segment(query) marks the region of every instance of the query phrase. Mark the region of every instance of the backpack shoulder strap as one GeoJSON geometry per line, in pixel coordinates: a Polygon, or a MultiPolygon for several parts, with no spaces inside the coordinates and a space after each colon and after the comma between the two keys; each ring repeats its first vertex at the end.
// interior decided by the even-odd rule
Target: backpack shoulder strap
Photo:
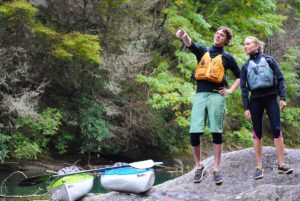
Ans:
{"type": "Polygon", "coordinates": [[[272,58],[272,57],[265,54],[261,54],[261,57],[264,57],[268,65],[272,70],[274,73],[275,70],[273,66],[274,65],[271,65],[267,62],[267,58],[272,58]]]}
{"type": "Polygon", "coordinates": [[[244,65],[245,65],[247,68],[250,62],[250,58],[248,58],[248,59],[244,65]]]}
{"type": "Polygon", "coordinates": [[[208,51],[204,53],[203,57],[210,57],[210,55],[209,51],[208,51]]]}
{"type": "Polygon", "coordinates": [[[207,61],[211,59],[209,51],[205,52],[201,59],[200,58],[199,64],[203,62],[203,61],[207,61]]]}

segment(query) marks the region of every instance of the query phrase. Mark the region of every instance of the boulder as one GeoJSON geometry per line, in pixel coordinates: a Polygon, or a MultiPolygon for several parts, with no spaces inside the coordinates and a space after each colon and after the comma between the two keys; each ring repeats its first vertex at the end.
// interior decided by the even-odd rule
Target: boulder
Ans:
{"type": "Polygon", "coordinates": [[[122,201],[155,201],[159,200],[170,201],[181,200],[226,201],[240,200],[245,201],[250,201],[254,200],[259,201],[279,201],[283,200],[296,201],[300,201],[300,150],[289,149],[285,149],[286,163],[291,165],[294,170],[292,174],[279,174],[277,171],[277,165],[278,161],[275,148],[269,147],[263,147],[263,161],[264,177],[256,181],[253,177],[255,169],[255,164],[253,148],[249,148],[241,150],[223,154],[222,159],[222,168],[221,173],[225,181],[220,185],[215,185],[213,181],[213,169],[214,161],[213,157],[208,158],[202,162],[206,166],[207,171],[203,179],[200,183],[192,183],[194,170],[184,175],[156,186],[147,192],[142,194],[133,194],[114,192],[96,196],[92,195],[87,196],[82,200],[87,201],[115,200],[122,201]]]}

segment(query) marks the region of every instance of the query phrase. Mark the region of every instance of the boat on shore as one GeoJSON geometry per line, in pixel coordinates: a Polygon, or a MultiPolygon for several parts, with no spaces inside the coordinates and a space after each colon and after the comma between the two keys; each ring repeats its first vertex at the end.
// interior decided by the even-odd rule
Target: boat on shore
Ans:
{"type": "Polygon", "coordinates": [[[122,168],[104,171],[101,176],[100,179],[101,185],[106,189],[110,191],[128,192],[133,193],[141,193],[146,191],[150,189],[153,185],[155,180],[155,176],[154,171],[152,168],[140,169],[138,169],[130,167],[124,167],[126,168],[122,168]]]}
{"type": "Polygon", "coordinates": [[[85,195],[91,190],[93,186],[94,176],[91,175],[86,173],[79,173],[81,174],[76,174],[64,176],[57,178],[49,185],[48,190],[52,199],[54,200],[61,201],[74,201],[81,197],[85,195]]]}
{"type": "Polygon", "coordinates": [[[30,177],[27,177],[19,182],[19,186],[27,186],[36,185],[47,180],[53,180],[47,189],[50,194],[52,200],[67,201],[74,201],[82,197],[92,189],[94,182],[94,176],[90,173],[101,173],[100,182],[103,188],[110,191],[114,191],[136,193],[141,193],[147,191],[153,186],[155,179],[154,169],[150,168],[156,165],[161,164],[161,162],[154,162],[152,159],[142,161],[129,163],[116,164],[115,166],[104,168],[98,168],[87,170],[81,170],[76,166],[71,166],[60,169],[58,172],[51,172],[52,174],[47,174],[30,177]]]}

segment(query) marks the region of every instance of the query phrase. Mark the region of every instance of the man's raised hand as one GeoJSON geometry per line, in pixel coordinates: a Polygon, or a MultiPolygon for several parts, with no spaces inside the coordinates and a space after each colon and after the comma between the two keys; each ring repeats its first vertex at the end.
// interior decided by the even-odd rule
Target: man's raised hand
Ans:
{"type": "Polygon", "coordinates": [[[179,28],[176,33],[176,37],[178,38],[182,38],[185,34],[186,36],[186,32],[181,28],[179,28]]]}

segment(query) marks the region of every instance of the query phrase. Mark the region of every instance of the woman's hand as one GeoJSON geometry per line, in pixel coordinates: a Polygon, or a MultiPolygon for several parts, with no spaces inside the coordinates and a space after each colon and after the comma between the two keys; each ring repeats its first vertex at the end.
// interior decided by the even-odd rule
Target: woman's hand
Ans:
{"type": "Polygon", "coordinates": [[[280,110],[283,110],[286,106],[286,101],[282,100],[280,100],[280,110]]]}
{"type": "Polygon", "coordinates": [[[249,109],[244,111],[246,112],[244,114],[246,119],[249,120],[251,119],[251,113],[249,109]]]}

